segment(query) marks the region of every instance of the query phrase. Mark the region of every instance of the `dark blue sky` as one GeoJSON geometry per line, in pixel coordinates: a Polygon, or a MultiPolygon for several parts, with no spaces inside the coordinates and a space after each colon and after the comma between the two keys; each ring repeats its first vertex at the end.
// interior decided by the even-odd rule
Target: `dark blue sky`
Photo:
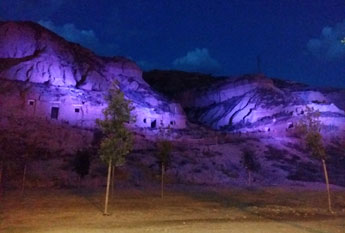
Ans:
{"type": "Polygon", "coordinates": [[[102,55],[121,55],[129,57],[145,69],[179,69],[226,75],[236,75],[256,72],[256,56],[261,55],[263,72],[268,76],[294,80],[320,86],[345,86],[345,45],[340,42],[345,36],[345,1],[341,0],[217,0],[210,1],[200,0],[148,0],[142,1],[116,0],[0,0],[0,16],[2,20],[29,20],[38,22],[68,39],[79,43],[102,55]]]}

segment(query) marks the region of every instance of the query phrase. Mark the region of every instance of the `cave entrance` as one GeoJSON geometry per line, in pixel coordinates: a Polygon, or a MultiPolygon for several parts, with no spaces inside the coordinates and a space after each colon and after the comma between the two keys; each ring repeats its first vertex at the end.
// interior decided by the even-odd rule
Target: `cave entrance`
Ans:
{"type": "Polygon", "coordinates": [[[156,128],[156,120],[152,120],[154,121],[151,121],[151,128],[156,128]]]}
{"type": "Polygon", "coordinates": [[[35,100],[29,100],[28,103],[28,105],[33,106],[35,105],[35,100]]]}
{"type": "Polygon", "coordinates": [[[51,119],[58,119],[59,109],[58,107],[52,107],[51,110],[51,119]]]}

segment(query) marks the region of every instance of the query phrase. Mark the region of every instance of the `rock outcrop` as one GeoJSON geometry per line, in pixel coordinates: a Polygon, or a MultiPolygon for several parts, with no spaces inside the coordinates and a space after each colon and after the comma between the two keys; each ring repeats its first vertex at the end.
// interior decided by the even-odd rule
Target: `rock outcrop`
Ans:
{"type": "Polygon", "coordinates": [[[322,91],[294,83],[273,80],[261,75],[255,75],[251,76],[247,76],[236,79],[229,79],[201,91],[199,90],[185,94],[189,97],[183,101],[183,105],[187,108],[191,118],[196,120],[215,129],[220,129],[240,131],[256,131],[285,130],[297,123],[305,115],[307,106],[308,107],[320,112],[320,119],[324,125],[341,128],[345,128],[345,114],[344,110],[335,105],[332,100],[322,93],[322,91]]]}
{"type": "Polygon", "coordinates": [[[0,76],[10,80],[17,80],[36,83],[43,83],[58,86],[65,86],[74,87],[86,90],[94,90],[96,91],[107,90],[109,83],[120,76],[134,77],[137,82],[144,83],[141,77],[142,72],[136,64],[126,58],[118,57],[109,58],[99,57],[89,50],[84,48],[79,45],[67,41],[50,31],[37,24],[30,22],[2,22],[0,25],[0,51],[1,67],[0,76]]]}
{"type": "Polygon", "coordinates": [[[122,57],[107,58],[98,56],[89,50],[78,45],[67,41],[50,31],[35,23],[29,22],[0,22],[0,80],[1,89],[5,89],[10,92],[2,98],[1,104],[2,110],[8,112],[10,107],[12,114],[15,109],[19,109],[18,113],[22,114],[27,110],[31,116],[46,117],[53,116],[53,111],[58,111],[58,116],[54,118],[81,126],[94,127],[94,121],[102,115],[101,111],[105,106],[103,96],[115,80],[127,98],[131,100],[135,107],[134,113],[137,117],[136,125],[140,127],[166,127],[185,128],[186,119],[182,108],[176,103],[172,103],[162,96],[153,91],[150,87],[142,78],[142,71],[134,62],[122,57]],[[18,108],[24,101],[26,107],[18,108]],[[9,84],[8,81],[15,81],[16,84],[9,84]],[[20,95],[22,98],[13,98],[20,95]]]}
{"type": "MultiPolygon", "coordinates": [[[[292,128],[303,118],[308,107],[320,112],[320,120],[325,126],[335,129],[345,129],[345,106],[343,102],[344,91],[331,89],[324,90],[297,83],[275,79],[271,79],[263,75],[259,74],[257,75],[246,75],[235,78],[213,78],[213,80],[208,77],[204,82],[198,82],[194,87],[186,88],[178,96],[174,96],[177,101],[181,103],[187,113],[189,120],[212,128],[218,130],[224,130],[230,132],[276,131],[285,132],[288,128],[292,128]]],[[[143,75],[148,82],[155,85],[157,90],[165,91],[158,83],[156,76],[159,76],[158,71],[149,73],[143,75]]],[[[162,71],[161,76],[161,82],[169,82],[169,75],[162,71]]],[[[195,78],[188,81],[196,80],[194,73],[189,75],[195,78]]],[[[185,74],[187,81],[189,77],[185,74]]]]}

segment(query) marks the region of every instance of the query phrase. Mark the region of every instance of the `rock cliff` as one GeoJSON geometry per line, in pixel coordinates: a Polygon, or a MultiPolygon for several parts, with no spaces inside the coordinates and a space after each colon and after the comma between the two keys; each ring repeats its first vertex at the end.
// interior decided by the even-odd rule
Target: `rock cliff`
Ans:
{"type": "Polygon", "coordinates": [[[134,63],[127,59],[120,57],[106,58],[97,56],[93,52],[78,45],[67,41],[52,32],[37,24],[30,22],[0,22],[0,51],[1,67],[0,76],[12,80],[17,80],[38,83],[43,83],[58,86],[66,86],[75,87],[87,90],[106,90],[110,82],[122,75],[135,78],[137,82],[144,83],[141,77],[141,69],[134,63]]]}
{"type": "MultiPolygon", "coordinates": [[[[213,78],[213,80],[209,77],[201,82],[197,82],[191,85],[178,95],[173,97],[181,103],[187,113],[189,120],[212,128],[218,130],[224,130],[230,132],[276,131],[283,132],[292,127],[302,119],[308,107],[320,112],[320,119],[326,127],[341,130],[345,128],[345,116],[343,100],[344,90],[314,88],[309,86],[297,83],[275,79],[271,79],[261,74],[255,75],[246,75],[234,78],[213,78]]],[[[154,84],[157,90],[164,91],[159,84],[157,76],[161,76],[161,82],[169,82],[170,76],[163,72],[159,75],[157,70],[155,73],[148,73],[143,76],[147,81],[154,84]]],[[[185,73],[185,79],[191,82],[197,78],[190,79],[185,73]]],[[[191,74],[188,76],[194,76],[197,74],[191,74]]],[[[205,77],[199,76],[200,80],[205,77]]]]}
{"type": "MultiPolygon", "coordinates": [[[[142,79],[142,71],[134,62],[122,57],[101,57],[75,43],[69,42],[34,22],[0,22],[0,77],[2,88],[17,90],[19,86],[22,91],[24,90],[26,98],[11,98],[20,94],[16,93],[7,94],[7,101],[3,98],[1,102],[3,111],[7,108],[18,109],[18,114],[22,114],[26,111],[33,112],[28,106],[24,108],[16,108],[24,101],[33,108],[37,109],[41,112],[40,116],[49,117],[53,108],[61,113],[58,118],[64,121],[75,122],[81,126],[94,127],[94,120],[102,115],[101,111],[105,105],[103,95],[115,80],[128,99],[132,101],[135,108],[134,115],[138,116],[136,125],[142,127],[153,127],[166,126],[181,128],[185,128],[185,114],[179,105],[171,102],[151,89],[149,85],[142,79]],[[8,84],[8,81],[15,81],[16,85],[8,84]],[[92,122],[84,125],[85,121],[92,122]]],[[[31,116],[38,116],[32,113],[31,116]]]]}

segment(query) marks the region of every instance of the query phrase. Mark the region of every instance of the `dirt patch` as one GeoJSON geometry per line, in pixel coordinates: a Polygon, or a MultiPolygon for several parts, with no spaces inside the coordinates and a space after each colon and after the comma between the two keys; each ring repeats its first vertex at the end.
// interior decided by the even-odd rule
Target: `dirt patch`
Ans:
{"type": "Polygon", "coordinates": [[[72,190],[30,190],[22,197],[15,191],[7,192],[1,201],[0,230],[5,233],[50,232],[114,232],[172,232],[251,232],[344,232],[345,212],[345,191],[333,192],[335,215],[328,213],[325,193],[317,191],[290,191],[270,188],[257,190],[234,189],[230,190],[208,189],[192,186],[181,186],[177,187],[168,187],[165,199],[159,198],[159,190],[154,188],[137,190],[133,189],[117,190],[110,204],[111,216],[102,216],[104,190],[95,191],[87,190],[82,191],[72,190]]]}

